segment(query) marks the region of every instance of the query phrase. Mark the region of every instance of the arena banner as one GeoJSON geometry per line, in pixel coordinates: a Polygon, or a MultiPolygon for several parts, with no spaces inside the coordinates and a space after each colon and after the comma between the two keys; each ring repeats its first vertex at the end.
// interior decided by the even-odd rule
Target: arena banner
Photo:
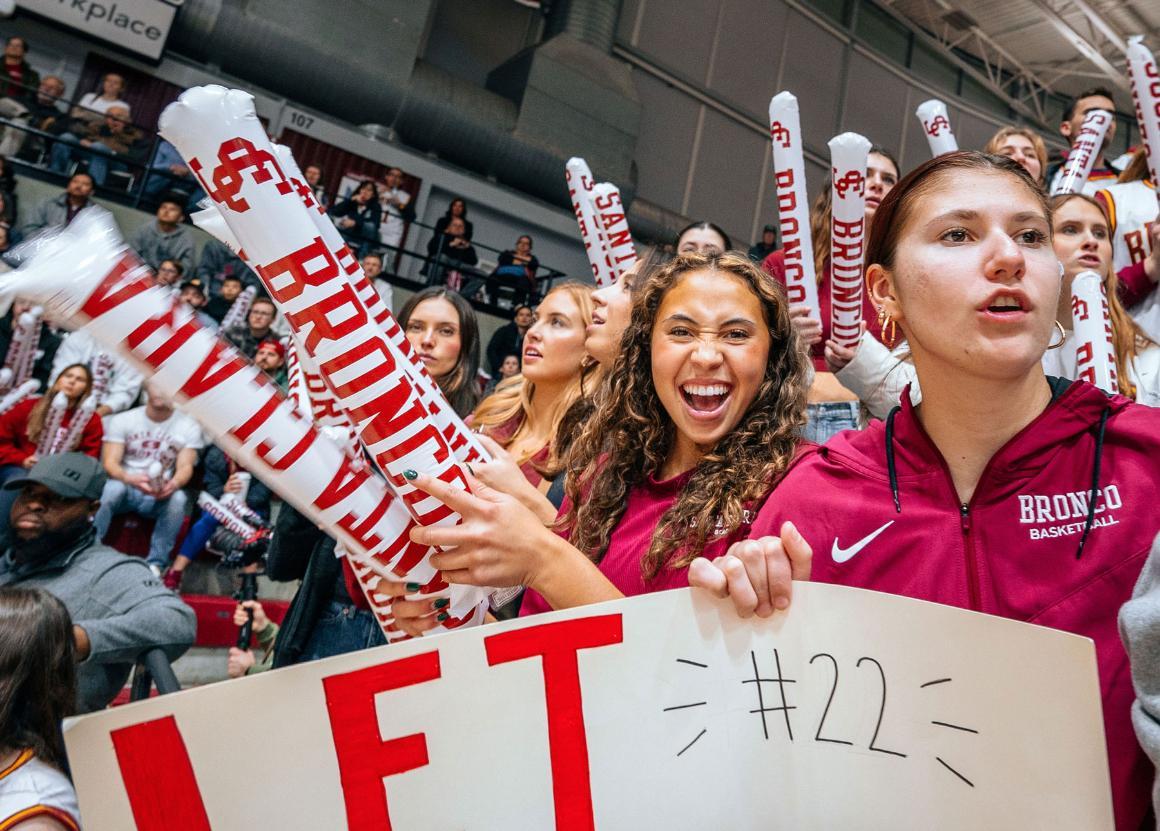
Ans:
{"type": "Polygon", "coordinates": [[[415,640],[211,685],[66,721],[65,737],[86,831],[284,829],[634,829],[882,828],[913,829],[1044,828],[1107,831],[1113,824],[1094,647],[1089,639],[1008,620],[875,592],[817,584],[797,584],[791,610],[768,619],[737,617],[730,603],[686,588],[415,640]]]}
{"type": "Polygon", "coordinates": [[[67,0],[17,0],[18,6],[46,17],[59,23],[156,61],[160,58],[181,0],[67,0]]]}

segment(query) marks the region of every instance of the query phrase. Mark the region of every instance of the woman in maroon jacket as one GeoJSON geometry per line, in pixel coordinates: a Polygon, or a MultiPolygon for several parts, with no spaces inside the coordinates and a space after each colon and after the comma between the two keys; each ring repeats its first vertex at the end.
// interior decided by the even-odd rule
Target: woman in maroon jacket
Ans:
{"type": "Polygon", "coordinates": [[[905,332],[923,393],[921,406],[904,405],[864,431],[847,433],[805,455],[785,477],[754,520],[752,540],[733,546],[724,557],[692,563],[690,582],[733,599],[741,615],[766,615],[789,604],[790,576],[894,593],[1026,621],[1091,637],[1096,643],[1117,828],[1136,830],[1148,808],[1152,771],[1133,734],[1129,713],[1133,697],[1128,661],[1116,631],[1116,612],[1129,598],[1160,524],[1155,507],[1160,501],[1160,412],[1082,383],[1045,377],[1040,358],[1053,336],[1062,269],[1051,243],[1050,205],[1033,180],[1012,161],[963,151],[931,159],[904,179],[880,206],[868,251],[868,281],[874,302],[905,332]]]}

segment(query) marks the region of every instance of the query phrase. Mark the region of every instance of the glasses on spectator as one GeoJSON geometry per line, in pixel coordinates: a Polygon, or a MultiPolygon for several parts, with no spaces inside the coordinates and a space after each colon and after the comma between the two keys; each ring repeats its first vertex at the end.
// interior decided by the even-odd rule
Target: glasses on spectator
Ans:
{"type": "Polygon", "coordinates": [[[178,273],[176,268],[171,266],[161,266],[158,270],[159,273],[178,273]]]}

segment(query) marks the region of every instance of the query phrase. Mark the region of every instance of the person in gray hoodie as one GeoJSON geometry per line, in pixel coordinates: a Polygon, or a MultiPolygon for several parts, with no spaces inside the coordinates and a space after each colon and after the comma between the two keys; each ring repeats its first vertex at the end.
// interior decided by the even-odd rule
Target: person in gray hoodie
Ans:
{"type": "Polygon", "coordinates": [[[79,452],[47,456],[36,463],[25,477],[9,481],[4,487],[21,490],[12,508],[10,547],[0,559],[0,586],[40,587],[63,601],[72,619],[77,661],[78,712],[104,709],[122,689],[138,656],[150,648],[160,647],[173,662],[194,643],[196,615],[177,595],[165,588],[141,559],[129,557],[99,543],[92,523],[107,476],[98,461],[79,452]]]}
{"type": "MultiPolygon", "coordinates": [[[[1131,717],[1138,741],[1154,766],[1160,769],[1160,535],[1153,544],[1149,555],[1134,589],[1132,598],[1121,609],[1119,615],[1120,634],[1128,653],[1136,699],[1132,707],[1131,717]]],[[[1160,777],[1153,781],[1152,797],[1154,812],[1160,817],[1160,777]]]]}
{"type": "Polygon", "coordinates": [[[108,213],[106,209],[91,200],[94,184],[92,177],[86,172],[76,172],[69,180],[65,191],[57,197],[45,200],[37,205],[21,230],[23,237],[27,239],[47,228],[67,226],[80,211],[88,209],[108,213]]]}
{"type": "Polygon", "coordinates": [[[136,229],[128,240],[129,246],[136,251],[142,260],[155,270],[167,259],[181,263],[184,273],[189,273],[194,266],[194,241],[190,229],[182,224],[184,217],[183,203],[175,197],[167,196],[162,198],[157,210],[155,220],[146,223],[136,229]]]}

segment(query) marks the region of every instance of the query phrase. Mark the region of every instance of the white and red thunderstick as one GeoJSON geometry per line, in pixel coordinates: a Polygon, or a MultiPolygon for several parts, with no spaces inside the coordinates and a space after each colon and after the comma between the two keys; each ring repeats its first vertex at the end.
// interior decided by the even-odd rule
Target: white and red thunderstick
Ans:
{"type": "Polygon", "coordinates": [[[607,252],[617,279],[637,262],[638,257],[627,220],[626,212],[619,189],[612,183],[605,182],[595,185],[591,194],[593,207],[600,222],[607,245],[607,252]]]}
{"type": "Polygon", "coordinates": [[[949,119],[947,108],[943,101],[936,99],[932,99],[924,102],[918,106],[915,114],[921,123],[931,151],[932,157],[936,157],[959,149],[949,119]]]}
{"type": "Polygon", "coordinates": [[[1073,279],[1071,293],[1072,322],[1076,349],[1076,380],[1085,380],[1110,394],[1119,393],[1119,389],[1113,337],[1108,304],[1102,281],[1094,271],[1083,271],[1073,279]]]}
{"type": "Polygon", "coordinates": [[[592,195],[596,183],[585,160],[574,156],[566,163],[566,178],[574,212],[576,216],[587,256],[592,268],[594,281],[599,288],[615,282],[617,273],[613,265],[602,225],[592,195]]]}
{"type": "Polygon", "coordinates": [[[1113,121],[1113,114],[1105,110],[1091,110],[1085,117],[1064,166],[1062,174],[1051,195],[1082,192],[1102,147],[1106,133],[1113,121]]]}
{"type": "Polygon", "coordinates": [[[870,143],[868,139],[856,133],[844,133],[829,141],[832,171],[831,264],[831,337],[841,346],[852,347],[859,341],[863,302],[863,274],[865,239],[865,181],[870,143]]]}
{"type": "MultiPolygon", "coordinates": [[[[420,471],[457,487],[467,488],[467,471],[435,424],[406,368],[407,357],[386,337],[369,312],[280,165],[247,93],[210,86],[190,88],[162,113],[159,131],[179,150],[236,237],[273,299],[306,350],[312,355],[341,408],[349,414],[359,431],[359,438],[413,518],[421,525],[453,525],[460,521],[454,510],[414,487],[403,471],[420,471]]],[[[456,587],[452,593],[451,615],[471,617],[486,600],[487,592],[475,587],[456,587]]]]}
{"type": "MultiPolygon", "coordinates": [[[[1160,75],[1155,58],[1143,44],[1143,35],[1136,35],[1128,39],[1128,71],[1141,138],[1145,149],[1151,183],[1160,183],[1160,75]]],[[[1160,191],[1156,191],[1159,199],[1160,191]]]]}
{"type": "Polygon", "coordinates": [[[778,212],[785,271],[784,280],[790,304],[804,304],[810,308],[810,317],[821,319],[809,216],[809,206],[804,167],[802,136],[798,100],[793,94],[783,91],[772,98],[769,106],[770,134],[772,145],[772,159],[776,188],[778,212]]]}
{"type": "MultiPolygon", "coordinates": [[[[378,575],[425,584],[441,583],[427,561],[428,548],[409,541],[410,518],[386,483],[323,434],[284,397],[266,375],[210,330],[203,327],[173,292],[155,285],[134,255],[123,244],[111,218],[85,214],[40,248],[36,255],[0,283],[0,298],[27,297],[42,301],[57,319],[73,321],[110,352],[119,355],[152,380],[159,392],[181,402],[183,411],[197,420],[230,457],[267,484],[273,491],[336,538],[347,551],[383,630],[393,619],[388,601],[371,590],[378,575]]],[[[481,609],[463,618],[452,617],[442,625],[451,627],[483,619],[481,609]]]]}

